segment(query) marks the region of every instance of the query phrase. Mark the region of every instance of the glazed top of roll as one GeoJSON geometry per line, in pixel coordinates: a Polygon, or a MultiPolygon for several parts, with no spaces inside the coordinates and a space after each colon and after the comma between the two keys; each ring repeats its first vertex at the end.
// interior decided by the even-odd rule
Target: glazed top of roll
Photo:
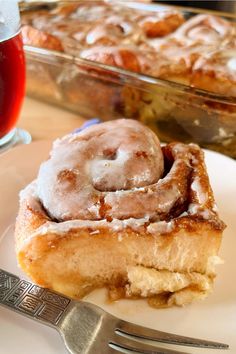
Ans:
{"type": "MultiPolygon", "coordinates": [[[[38,178],[38,194],[44,206],[49,212],[51,216],[59,220],[80,219],[98,220],[103,218],[105,209],[113,207],[106,200],[115,196],[113,202],[121,203],[118,196],[127,195],[132,191],[155,184],[162,177],[164,169],[164,161],[163,156],[158,138],[150,129],[135,121],[123,119],[91,126],[78,134],[70,134],[54,143],[49,160],[43,163],[40,168],[38,178]]],[[[119,205],[113,205],[115,209],[119,205]]]]}
{"type": "Polygon", "coordinates": [[[197,145],[191,144],[173,143],[161,148],[158,138],[149,128],[134,120],[120,119],[95,125],[88,128],[81,132],[70,134],[55,142],[49,159],[41,165],[37,180],[37,195],[46,212],[54,221],[83,220],[97,221],[104,220],[111,222],[117,220],[142,219],[154,222],[163,220],[167,221],[186,212],[199,215],[206,219],[217,218],[213,196],[208,181],[203,158],[203,154],[197,145]]]}

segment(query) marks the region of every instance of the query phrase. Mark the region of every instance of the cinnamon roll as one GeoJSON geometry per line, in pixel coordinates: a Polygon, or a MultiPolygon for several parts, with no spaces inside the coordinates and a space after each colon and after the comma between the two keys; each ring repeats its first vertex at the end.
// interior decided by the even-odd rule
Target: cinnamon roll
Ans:
{"type": "Polygon", "coordinates": [[[195,62],[200,56],[201,46],[195,43],[187,46],[182,45],[182,43],[177,41],[175,38],[171,38],[155,45],[155,49],[158,53],[156,57],[157,60],[153,62],[149,74],[155,77],[162,79],[187,85],[190,85],[192,67],[195,62]]]}
{"type": "MultiPolygon", "coordinates": [[[[220,49],[223,53],[225,47],[235,38],[236,34],[235,27],[229,22],[217,16],[202,14],[200,15],[196,15],[185,22],[172,34],[163,40],[156,42],[150,42],[156,51],[161,53],[165,60],[166,61],[158,59],[153,65],[152,74],[154,76],[176,82],[198,87],[192,79],[192,69],[198,59],[201,61],[203,59],[211,53],[220,49]]],[[[199,80],[204,80],[204,75],[202,75],[199,80]]],[[[217,72],[217,66],[213,69],[217,72]]]]}
{"type": "Polygon", "coordinates": [[[204,162],[203,153],[197,145],[192,144],[172,143],[161,148],[158,138],[151,130],[137,121],[121,119],[89,127],[81,132],[67,135],[54,143],[49,159],[41,165],[37,178],[21,192],[19,213],[17,218],[15,235],[17,256],[20,267],[37,283],[75,298],[80,298],[96,288],[107,287],[111,298],[147,298],[151,306],[162,307],[187,304],[196,298],[203,298],[211,291],[215,274],[215,265],[220,262],[218,255],[224,225],[218,216],[204,162]]]}
{"type": "Polygon", "coordinates": [[[180,12],[170,11],[172,12],[167,11],[163,11],[163,12],[160,11],[159,13],[153,14],[149,16],[147,15],[142,17],[138,22],[143,31],[148,38],[157,38],[165,36],[173,32],[181,25],[185,22],[185,20],[183,16],[180,12]]]}
{"type": "Polygon", "coordinates": [[[42,47],[46,49],[61,51],[64,51],[61,41],[55,36],[42,30],[39,30],[29,25],[24,25],[21,30],[23,41],[24,44],[33,46],[38,47],[42,47]]]}
{"type": "Polygon", "coordinates": [[[211,15],[207,14],[200,14],[191,18],[187,21],[179,28],[175,31],[174,36],[176,39],[184,44],[189,44],[198,42],[199,43],[207,45],[212,45],[216,46],[220,44],[224,44],[234,37],[236,34],[235,26],[228,21],[218,16],[211,15]]]}
{"type": "MultiPolygon", "coordinates": [[[[129,47],[125,46],[113,46],[109,47],[95,46],[95,47],[81,51],[80,56],[84,59],[86,59],[108,65],[123,68],[121,69],[131,70],[131,71],[144,73],[151,70],[152,64],[155,57],[152,53],[144,53],[136,48],[129,47]]],[[[110,77],[114,74],[109,73],[110,77]]]]}
{"type": "Polygon", "coordinates": [[[198,59],[195,63],[192,70],[192,75],[191,84],[196,87],[206,90],[225,95],[230,96],[236,97],[236,46],[234,46],[215,51],[198,59]]]}

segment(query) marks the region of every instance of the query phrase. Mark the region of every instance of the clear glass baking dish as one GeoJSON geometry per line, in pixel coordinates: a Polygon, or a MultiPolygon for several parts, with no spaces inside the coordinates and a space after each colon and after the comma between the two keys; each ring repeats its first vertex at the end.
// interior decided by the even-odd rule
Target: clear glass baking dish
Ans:
{"type": "MultiPolygon", "coordinates": [[[[186,142],[195,142],[206,148],[219,151],[236,159],[236,99],[193,88],[183,85],[132,72],[118,68],[83,59],[59,52],[29,46],[25,46],[25,51],[27,63],[27,94],[33,97],[75,112],[85,117],[98,117],[104,120],[114,119],[120,117],[134,118],[143,122],[156,131],[160,139],[167,142],[175,140],[186,142]]],[[[132,2],[132,6],[137,8],[141,5],[132,2]]],[[[185,9],[184,15],[191,16],[185,9]]],[[[151,12],[156,6],[150,5],[151,12]]],[[[145,9],[150,8],[146,4],[145,9]]]]}

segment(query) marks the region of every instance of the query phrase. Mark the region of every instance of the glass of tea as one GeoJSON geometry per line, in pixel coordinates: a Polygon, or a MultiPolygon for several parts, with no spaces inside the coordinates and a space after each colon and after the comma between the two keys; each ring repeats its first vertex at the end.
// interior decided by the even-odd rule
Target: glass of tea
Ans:
{"type": "Polygon", "coordinates": [[[25,94],[25,61],[23,49],[23,45],[20,32],[20,19],[17,1],[15,0],[0,0],[0,152],[3,150],[19,143],[29,143],[31,140],[30,134],[22,129],[16,128],[16,125],[25,94]]]}

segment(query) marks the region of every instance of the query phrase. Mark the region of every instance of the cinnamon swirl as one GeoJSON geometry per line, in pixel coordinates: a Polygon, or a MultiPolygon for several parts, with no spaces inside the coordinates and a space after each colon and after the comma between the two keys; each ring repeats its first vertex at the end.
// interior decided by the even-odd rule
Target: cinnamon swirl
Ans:
{"type": "Polygon", "coordinates": [[[207,14],[200,14],[193,17],[187,21],[179,28],[178,28],[174,34],[174,37],[183,43],[188,44],[198,42],[207,45],[207,44],[216,46],[220,44],[221,45],[226,43],[236,35],[235,27],[228,21],[223,19],[218,16],[211,15],[207,14]]]}
{"type": "Polygon", "coordinates": [[[17,218],[15,235],[17,256],[20,267],[37,283],[75,298],[80,298],[95,288],[107,286],[112,299],[119,297],[134,298],[148,298],[150,304],[156,307],[162,307],[187,304],[196,298],[203,298],[211,291],[215,272],[215,264],[220,262],[218,255],[224,224],[219,219],[204,163],[203,153],[197,145],[192,144],[172,143],[162,148],[156,135],[148,128],[136,121],[122,119],[89,127],[81,132],[68,135],[54,143],[49,159],[41,165],[37,178],[21,192],[19,213],[17,218]]]}

